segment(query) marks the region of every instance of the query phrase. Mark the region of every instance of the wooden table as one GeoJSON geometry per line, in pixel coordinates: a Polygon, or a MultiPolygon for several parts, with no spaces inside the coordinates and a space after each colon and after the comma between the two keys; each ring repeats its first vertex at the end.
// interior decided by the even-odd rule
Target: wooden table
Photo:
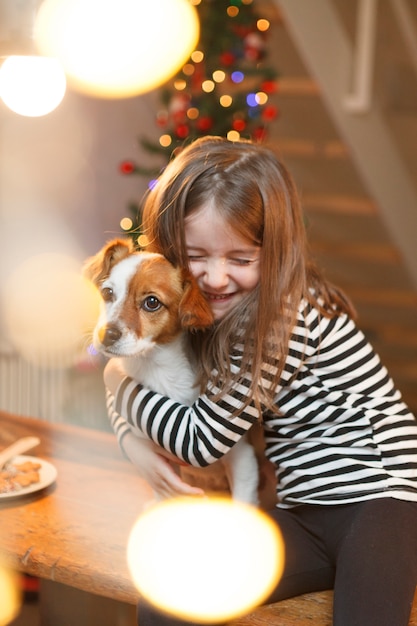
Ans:
{"type": "Polygon", "coordinates": [[[56,482],[40,492],[18,498],[0,500],[0,558],[17,570],[126,603],[135,604],[139,595],[131,582],[126,561],[126,548],[129,532],[135,520],[152,496],[149,486],[138,476],[134,467],[123,457],[114,435],[71,425],[54,423],[14,415],[0,411],[0,449],[22,436],[33,435],[40,437],[41,445],[27,453],[51,462],[56,467],[58,474],[56,482]]]}

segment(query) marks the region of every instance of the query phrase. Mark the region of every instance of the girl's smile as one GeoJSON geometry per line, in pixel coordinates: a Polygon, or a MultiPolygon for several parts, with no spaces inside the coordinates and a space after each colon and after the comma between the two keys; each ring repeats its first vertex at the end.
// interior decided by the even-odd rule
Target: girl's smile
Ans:
{"type": "Polygon", "coordinates": [[[234,231],[212,203],[207,203],[186,218],[185,227],[185,236],[190,268],[212,309],[215,319],[220,319],[233,308],[250,292],[255,288],[259,281],[261,248],[234,231]]]}

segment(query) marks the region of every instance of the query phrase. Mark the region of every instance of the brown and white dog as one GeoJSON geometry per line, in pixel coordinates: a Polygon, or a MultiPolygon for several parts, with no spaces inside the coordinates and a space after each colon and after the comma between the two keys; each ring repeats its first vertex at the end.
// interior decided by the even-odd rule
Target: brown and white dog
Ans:
{"type": "MultiPolygon", "coordinates": [[[[186,270],[176,268],[161,254],[136,251],[129,240],[115,239],[103,247],[97,254],[86,261],[84,273],[99,289],[102,299],[101,313],[93,333],[93,343],[95,348],[106,356],[118,358],[122,369],[131,377],[146,387],[191,407],[199,394],[195,373],[190,360],[187,348],[186,330],[200,330],[208,327],[214,322],[210,309],[191,273],[186,270]]],[[[234,499],[257,505],[258,501],[258,465],[255,453],[247,438],[243,437],[222,460],[204,468],[187,467],[180,469],[183,479],[210,491],[225,488],[225,476],[234,499]]],[[[139,438],[144,436],[138,428],[135,433],[139,438]]]]}

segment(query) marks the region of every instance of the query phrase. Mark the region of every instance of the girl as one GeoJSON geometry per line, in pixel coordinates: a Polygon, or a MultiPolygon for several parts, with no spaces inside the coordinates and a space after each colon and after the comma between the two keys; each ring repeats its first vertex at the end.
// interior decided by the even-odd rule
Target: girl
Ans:
{"type": "MultiPolygon", "coordinates": [[[[268,148],[248,142],[233,142],[217,137],[205,137],[188,146],[169,164],[145,202],[143,224],[151,249],[161,252],[176,265],[189,266],[212,309],[216,321],[210,331],[190,337],[201,368],[202,394],[190,409],[122,377],[110,361],[104,375],[111,394],[109,411],[115,431],[126,452],[152,486],[164,496],[202,493],[184,484],[161,455],[152,453],[160,442],[166,443],[166,453],[194,465],[206,465],[225,454],[254,423],[262,419],[266,444],[266,455],[276,468],[278,504],[270,513],[282,531],[286,546],[285,572],[270,602],[313,591],[334,588],[334,626],[407,626],[417,579],[417,424],[379,359],[353,321],[354,313],[345,295],[325,281],[308,258],[302,214],[294,183],[286,169],[268,148]],[[149,467],[135,454],[135,436],[130,432],[129,421],[151,436],[149,467]]],[[[179,623],[141,604],[139,610],[139,625],[179,623]]]]}

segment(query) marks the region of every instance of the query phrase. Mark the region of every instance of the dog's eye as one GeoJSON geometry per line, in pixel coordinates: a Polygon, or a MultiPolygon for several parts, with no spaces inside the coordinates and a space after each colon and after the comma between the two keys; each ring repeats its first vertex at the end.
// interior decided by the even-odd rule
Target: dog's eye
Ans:
{"type": "Polygon", "coordinates": [[[154,312],[160,309],[163,305],[157,297],[153,296],[149,296],[144,299],[144,300],[141,305],[141,308],[148,312],[154,312]]]}
{"type": "Polygon", "coordinates": [[[110,288],[106,288],[108,287],[101,289],[101,295],[104,301],[109,302],[113,300],[113,290],[110,288]]]}

